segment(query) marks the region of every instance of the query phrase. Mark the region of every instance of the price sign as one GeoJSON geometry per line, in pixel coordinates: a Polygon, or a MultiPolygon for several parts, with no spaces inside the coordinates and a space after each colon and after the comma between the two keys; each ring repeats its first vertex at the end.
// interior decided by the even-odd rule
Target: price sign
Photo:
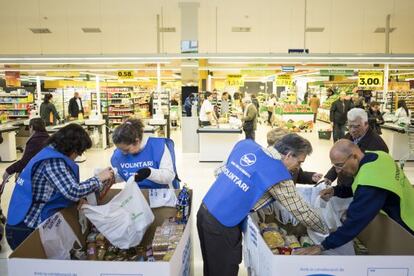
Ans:
{"type": "Polygon", "coordinates": [[[244,82],[242,76],[243,75],[227,75],[227,79],[226,82],[228,86],[235,86],[237,87],[244,86],[244,82]]]}
{"type": "Polygon", "coordinates": [[[133,71],[118,71],[117,74],[118,75],[118,79],[133,79],[134,77],[133,71]]]}
{"type": "Polygon", "coordinates": [[[278,75],[276,81],[276,85],[279,86],[291,86],[292,84],[292,80],[291,75],[287,74],[282,74],[284,75],[278,75]]]}
{"type": "Polygon", "coordinates": [[[361,87],[382,87],[383,85],[383,72],[381,71],[359,71],[358,76],[358,86],[361,87]]]}

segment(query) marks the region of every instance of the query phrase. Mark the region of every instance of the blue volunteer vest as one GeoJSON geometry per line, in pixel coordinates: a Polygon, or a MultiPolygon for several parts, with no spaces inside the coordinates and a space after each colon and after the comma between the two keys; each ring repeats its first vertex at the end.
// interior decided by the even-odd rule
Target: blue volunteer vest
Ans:
{"type": "Polygon", "coordinates": [[[282,181],[291,179],[291,175],[282,162],[267,155],[260,146],[250,139],[246,139],[237,143],[230,154],[224,169],[219,175],[204,198],[203,202],[211,214],[222,224],[228,227],[232,227],[241,223],[252,209],[256,203],[270,187],[282,181]]]}
{"type": "MultiPolygon", "coordinates": [[[[179,182],[177,176],[175,161],[174,143],[171,139],[150,137],[147,142],[143,150],[136,154],[124,154],[120,149],[116,149],[111,159],[111,163],[113,167],[117,168],[119,175],[126,181],[140,169],[145,168],[150,168],[159,169],[161,159],[164,153],[165,145],[169,149],[171,156],[176,176],[172,184],[175,189],[179,189],[179,182]]],[[[146,179],[137,184],[142,189],[150,189],[165,188],[165,186],[146,179]]]]}
{"type": "MultiPolygon", "coordinates": [[[[79,182],[79,167],[75,162],[66,156],[49,146],[43,149],[31,159],[22,172],[16,182],[9,206],[7,223],[10,225],[16,225],[22,222],[25,218],[31,207],[33,202],[32,187],[32,176],[34,173],[34,167],[41,162],[48,159],[63,159],[65,162],[71,169],[71,170],[79,182]]],[[[61,209],[68,207],[73,202],[62,195],[59,191],[55,191],[50,200],[46,202],[41,212],[41,221],[45,220],[61,209]]]]}

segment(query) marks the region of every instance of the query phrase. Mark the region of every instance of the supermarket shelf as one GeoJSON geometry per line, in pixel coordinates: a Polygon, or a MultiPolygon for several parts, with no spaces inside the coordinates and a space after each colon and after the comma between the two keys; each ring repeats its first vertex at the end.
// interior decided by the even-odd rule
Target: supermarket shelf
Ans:
{"type": "Polygon", "coordinates": [[[332,122],[324,120],[323,119],[319,119],[317,118],[318,121],[324,122],[329,124],[332,122]]]}
{"type": "Polygon", "coordinates": [[[124,118],[129,116],[127,115],[121,115],[123,116],[119,115],[109,115],[108,118],[124,118]]]}
{"type": "Polygon", "coordinates": [[[14,95],[6,94],[2,93],[1,95],[0,93],[0,97],[17,98],[26,98],[29,96],[27,95],[14,95]]]}
{"type": "Polygon", "coordinates": [[[6,109],[0,108],[0,111],[27,111],[27,108],[13,109],[7,109],[9,108],[6,109]]]}
{"type": "Polygon", "coordinates": [[[8,117],[13,118],[27,118],[30,116],[28,115],[8,115],[8,117]]]}

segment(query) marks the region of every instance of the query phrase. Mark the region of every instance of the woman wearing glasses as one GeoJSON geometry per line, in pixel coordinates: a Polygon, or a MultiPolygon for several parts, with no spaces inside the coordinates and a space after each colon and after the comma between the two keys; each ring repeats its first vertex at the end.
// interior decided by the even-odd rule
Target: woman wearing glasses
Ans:
{"type": "Polygon", "coordinates": [[[111,161],[112,167],[117,168],[119,176],[126,182],[133,175],[140,188],[144,189],[169,188],[179,188],[179,184],[176,172],[175,162],[174,145],[173,141],[169,139],[151,137],[147,138],[143,138],[144,126],[141,120],[130,118],[121,125],[116,128],[112,137],[113,141],[117,148],[114,152],[111,161]]]}

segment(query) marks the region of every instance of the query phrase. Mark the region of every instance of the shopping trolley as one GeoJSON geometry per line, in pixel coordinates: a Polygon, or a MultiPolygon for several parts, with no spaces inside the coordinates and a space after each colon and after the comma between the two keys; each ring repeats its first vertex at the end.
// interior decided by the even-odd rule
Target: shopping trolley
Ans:
{"type": "Polygon", "coordinates": [[[406,133],[408,136],[408,145],[409,149],[406,155],[399,161],[401,169],[404,169],[405,164],[407,160],[410,160],[410,156],[414,156],[414,126],[411,120],[411,124],[406,128],[406,133]]]}

